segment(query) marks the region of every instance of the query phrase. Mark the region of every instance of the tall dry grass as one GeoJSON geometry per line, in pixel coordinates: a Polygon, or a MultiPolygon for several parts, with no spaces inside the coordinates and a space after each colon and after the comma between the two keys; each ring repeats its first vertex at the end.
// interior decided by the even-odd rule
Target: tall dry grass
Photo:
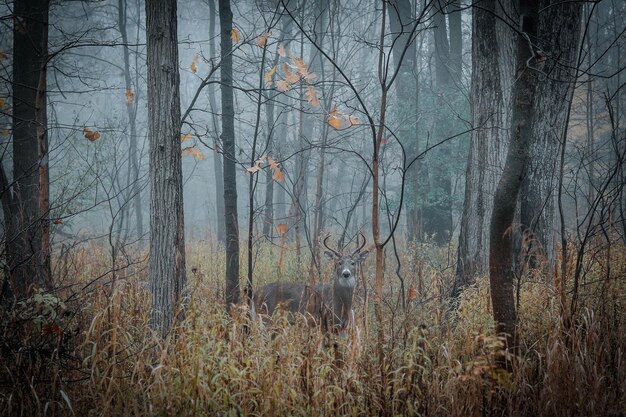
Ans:
{"type": "MultiPolygon", "coordinates": [[[[0,414],[10,416],[137,416],[288,415],[569,416],[623,416],[626,411],[626,279],[626,252],[613,248],[610,261],[600,257],[592,263],[581,291],[579,307],[570,327],[563,324],[550,280],[527,277],[521,281],[519,346],[512,373],[498,368],[495,361],[502,353],[502,340],[494,335],[487,278],[480,279],[462,293],[457,309],[451,313],[446,295],[453,278],[447,252],[424,245],[402,253],[405,285],[420,291],[403,310],[392,256],[388,256],[383,324],[375,322],[365,291],[357,291],[354,326],[343,335],[326,335],[300,321],[292,325],[286,315],[277,315],[271,324],[250,323],[245,306],[235,310],[231,319],[223,306],[223,252],[207,242],[192,244],[188,250],[190,296],[184,319],[167,340],[158,339],[148,328],[149,296],[141,282],[146,279],[145,263],[118,272],[112,284],[106,250],[94,247],[73,253],[71,262],[59,258],[56,271],[63,271],[63,288],[54,294],[36,293],[26,302],[3,311],[0,377],[0,414]],[[377,325],[384,325],[386,357],[382,365],[375,353],[377,325]],[[608,263],[612,266],[607,280],[608,263]]],[[[255,286],[275,279],[278,248],[261,245],[256,254],[255,286]]],[[[304,278],[309,264],[298,266],[291,251],[285,257],[285,276],[304,278]]],[[[372,287],[371,267],[363,266],[367,289],[372,287]]]]}

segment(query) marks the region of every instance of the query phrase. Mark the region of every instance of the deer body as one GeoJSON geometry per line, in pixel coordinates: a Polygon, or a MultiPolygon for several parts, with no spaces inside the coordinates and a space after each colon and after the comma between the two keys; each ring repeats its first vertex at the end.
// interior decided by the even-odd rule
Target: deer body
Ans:
{"type": "Polygon", "coordinates": [[[287,311],[304,315],[313,323],[320,324],[324,330],[341,330],[345,329],[351,314],[354,291],[357,282],[356,275],[356,264],[367,256],[368,251],[360,252],[365,244],[365,237],[362,246],[350,255],[343,255],[327,247],[328,236],[324,241],[324,245],[330,250],[325,252],[326,256],[334,261],[334,275],[332,284],[320,284],[313,286],[303,283],[295,283],[279,281],[268,284],[258,290],[255,296],[255,306],[258,312],[264,315],[272,315],[279,305],[287,311]]]}

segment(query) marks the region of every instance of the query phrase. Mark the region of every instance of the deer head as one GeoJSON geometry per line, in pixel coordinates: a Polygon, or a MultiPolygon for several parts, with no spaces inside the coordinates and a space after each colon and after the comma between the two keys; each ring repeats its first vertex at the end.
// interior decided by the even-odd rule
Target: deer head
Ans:
{"type": "Polygon", "coordinates": [[[334,283],[336,287],[354,288],[356,285],[356,268],[359,262],[365,259],[370,251],[361,251],[367,242],[361,231],[357,237],[357,249],[350,254],[341,253],[329,247],[328,244],[329,235],[324,239],[323,244],[327,250],[324,253],[326,257],[334,262],[334,283]],[[363,241],[359,247],[359,241],[361,237],[363,241]]]}

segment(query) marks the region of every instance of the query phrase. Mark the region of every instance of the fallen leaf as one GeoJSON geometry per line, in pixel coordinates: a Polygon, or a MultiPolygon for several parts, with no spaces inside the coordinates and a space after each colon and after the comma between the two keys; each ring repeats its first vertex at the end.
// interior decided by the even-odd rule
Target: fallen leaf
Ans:
{"type": "Polygon", "coordinates": [[[7,137],[9,136],[9,130],[6,126],[5,129],[4,127],[0,133],[0,136],[7,137]]]}
{"type": "Polygon", "coordinates": [[[8,57],[4,52],[0,52],[0,60],[4,60],[8,58],[8,57]]]}
{"type": "Polygon", "coordinates": [[[189,139],[193,137],[193,135],[188,133],[189,134],[181,134],[181,142],[185,142],[184,141],[189,139]]]}
{"type": "Polygon", "coordinates": [[[53,224],[58,225],[63,223],[64,222],[60,219],[55,219],[54,221],[53,219],[53,224]]]}

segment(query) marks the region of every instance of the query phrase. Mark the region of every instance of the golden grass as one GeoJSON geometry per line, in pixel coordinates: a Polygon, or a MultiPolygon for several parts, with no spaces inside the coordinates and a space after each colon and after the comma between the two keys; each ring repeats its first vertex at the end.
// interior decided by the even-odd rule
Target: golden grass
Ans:
{"type": "MultiPolygon", "coordinates": [[[[146,277],[145,263],[117,273],[115,286],[108,285],[110,260],[105,249],[94,247],[68,255],[73,259],[56,262],[66,284],[72,280],[83,284],[66,288],[55,295],[65,300],[74,290],[76,294],[62,306],[54,296],[41,297],[3,313],[0,379],[0,411],[1,415],[99,416],[326,415],[531,416],[621,416],[626,412],[626,293],[624,251],[612,248],[611,281],[598,280],[607,272],[602,260],[591,266],[595,275],[581,290],[581,300],[572,328],[563,327],[552,289],[544,282],[523,280],[520,304],[520,348],[511,374],[496,367],[496,359],[502,350],[502,341],[493,334],[488,284],[485,277],[463,292],[456,312],[449,313],[443,294],[452,281],[453,269],[440,270],[446,255],[437,249],[403,253],[404,260],[412,257],[415,267],[405,269],[405,282],[422,290],[417,300],[404,311],[397,296],[398,285],[391,256],[387,260],[386,295],[383,306],[384,324],[376,323],[360,292],[356,300],[355,325],[345,335],[329,336],[301,323],[290,325],[286,316],[278,316],[270,325],[251,323],[243,306],[229,319],[223,305],[223,253],[212,244],[199,242],[189,246],[187,262],[191,295],[185,318],[167,340],[160,340],[147,328],[149,295],[139,281],[146,277]],[[376,327],[385,326],[385,362],[381,364],[376,353],[376,327]],[[101,275],[101,279],[84,289],[84,284],[101,275]],[[45,306],[53,306],[53,313],[43,314],[45,306]]],[[[255,286],[275,280],[278,248],[261,245],[256,255],[255,286]]],[[[285,258],[285,276],[306,276],[308,263],[298,266],[291,251],[285,258]]],[[[373,288],[370,267],[364,266],[369,288],[373,288]]]]}

